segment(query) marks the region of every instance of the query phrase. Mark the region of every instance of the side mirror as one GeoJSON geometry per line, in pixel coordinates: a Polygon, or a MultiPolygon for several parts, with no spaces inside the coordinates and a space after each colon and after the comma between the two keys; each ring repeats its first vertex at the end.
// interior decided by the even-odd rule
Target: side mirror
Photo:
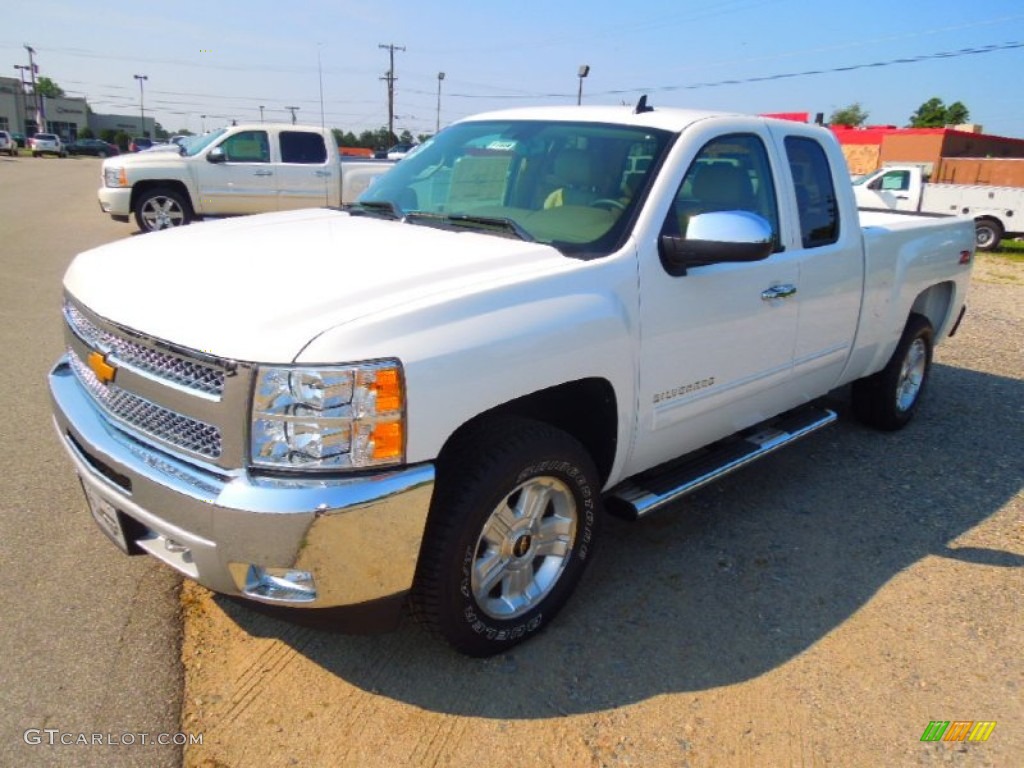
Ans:
{"type": "Polygon", "coordinates": [[[882,185],[882,177],[879,177],[868,184],[868,188],[874,191],[880,190],[882,185]]]}
{"type": "Polygon", "coordinates": [[[773,234],[769,222],[759,215],[747,211],[735,210],[700,214],[693,217],[688,223],[686,236],[662,235],[659,239],[659,252],[663,266],[671,276],[684,276],[689,268],[728,262],[751,262],[766,259],[773,251],[773,234]]]}
{"type": "Polygon", "coordinates": [[[216,147],[207,152],[206,158],[208,162],[216,164],[226,162],[227,158],[225,151],[222,147],[216,147]]]}

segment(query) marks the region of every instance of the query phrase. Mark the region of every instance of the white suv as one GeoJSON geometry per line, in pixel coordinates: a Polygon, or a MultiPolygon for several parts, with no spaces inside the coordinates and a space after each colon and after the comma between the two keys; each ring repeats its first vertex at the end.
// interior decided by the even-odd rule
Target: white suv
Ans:
{"type": "Polygon", "coordinates": [[[17,145],[16,141],[10,133],[5,130],[0,130],[0,153],[6,153],[13,157],[17,155],[17,145]]]}
{"type": "Polygon", "coordinates": [[[33,157],[38,157],[45,154],[54,154],[60,157],[66,157],[66,150],[59,136],[51,133],[38,133],[29,140],[33,157]]]}

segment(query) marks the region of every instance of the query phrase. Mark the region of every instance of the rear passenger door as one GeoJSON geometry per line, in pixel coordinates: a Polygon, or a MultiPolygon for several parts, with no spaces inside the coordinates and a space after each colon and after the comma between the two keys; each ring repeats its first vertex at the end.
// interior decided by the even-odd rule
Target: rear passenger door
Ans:
{"type": "Polygon", "coordinates": [[[281,160],[277,170],[278,194],[278,205],[281,210],[338,205],[340,199],[339,156],[336,148],[328,148],[322,135],[318,132],[282,130],[279,135],[281,160]]]}
{"type": "Polygon", "coordinates": [[[792,128],[772,127],[779,150],[786,160],[792,184],[785,184],[789,222],[786,249],[799,254],[799,317],[794,362],[794,387],[800,387],[810,398],[827,391],[836,385],[850,354],[859,319],[863,282],[863,262],[860,224],[855,217],[844,217],[841,212],[855,210],[852,188],[845,176],[845,161],[838,147],[820,142],[816,134],[795,124],[792,128]],[[843,172],[842,178],[834,178],[833,169],[843,172]]]}

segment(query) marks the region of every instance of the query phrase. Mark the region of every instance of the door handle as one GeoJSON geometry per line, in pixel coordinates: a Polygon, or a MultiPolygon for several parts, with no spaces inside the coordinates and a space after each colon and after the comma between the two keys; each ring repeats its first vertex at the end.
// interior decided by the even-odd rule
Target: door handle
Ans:
{"type": "Polygon", "coordinates": [[[324,170],[318,170],[314,172],[314,176],[321,177],[330,177],[332,172],[324,170]]]}
{"type": "Polygon", "coordinates": [[[762,300],[767,301],[786,298],[795,295],[797,291],[797,287],[791,284],[775,285],[761,292],[761,296],[762,300]]]}
{"type": "Polygon", "coordinates": [[[254,172],[254,176],[270,176],[274,173],[270,170],[259,170],[254,172]]]}

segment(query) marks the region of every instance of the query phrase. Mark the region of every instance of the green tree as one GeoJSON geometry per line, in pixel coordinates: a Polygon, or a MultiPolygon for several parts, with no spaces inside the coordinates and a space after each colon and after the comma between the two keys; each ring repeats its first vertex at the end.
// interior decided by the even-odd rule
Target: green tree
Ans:
{"type": "Polygon", "coordinates": [[[44,96],[51,98],[61,97],[65,95],[65,91],[50,78],[45,76],[41,76],[36,79],[36,92],[44,96]]]}
{"type": "Polygon", "coordinates": [[[117,132],[114,139],[114,142],[122,152],[127,152],[131,141],[131,136],[122,130],[117,132]]]}
{"type": "Polygon", "coordinates": [[[829,118],[830,125],[840,125],[852,127],[861,127],[867,120],[869,113],[863,109],[859,102],[855,102],[847,106],[835,110],[829,118]]]}
{"type": "Polygon", "coordinates": [[[117,135],[117,130],[113,129],[105,129],[101,131],[100,136],[101,139],[109,143],[116,143],[117,135]]]}
{"type": "Polygon", "coordinates": [[[165,140],[169,138],[170,134],[167,130],[163,128],[161,124],[155,121],[154,126],[154,138],[161,140],[165,140]]]}
{"type": "Polygon", "coordinates": [[[967,122],[970,118],[969,109],[961,102],[957,101],[947,107],[939,97],[933,97],[921,105],[910,118],[910,127],[917,128],[940,127],[967,122]]]}
{"type": "Polygon", "coordinates": [[[93,131],[88,127],[84,127],[78,134],[78,138],[83,139],[91,139],[95,138],[93,131]]]}

